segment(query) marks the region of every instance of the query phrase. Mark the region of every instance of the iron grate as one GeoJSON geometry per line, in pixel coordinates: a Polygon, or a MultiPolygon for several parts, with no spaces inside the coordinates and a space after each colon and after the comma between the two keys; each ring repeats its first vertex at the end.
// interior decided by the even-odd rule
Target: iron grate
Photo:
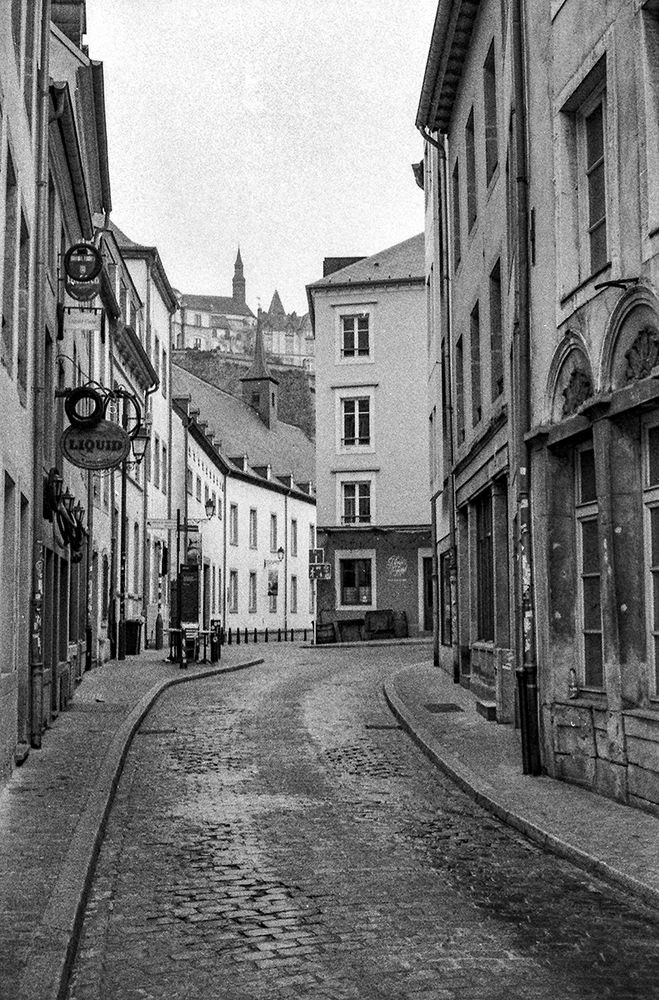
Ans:
{"type": "Polygon", "coordinates": [[[435,714],[453,712],[461,712],[464,710],[457,704],[448,702],[446,703],[428,703],[424,706],[427,711],[435,714]]]}

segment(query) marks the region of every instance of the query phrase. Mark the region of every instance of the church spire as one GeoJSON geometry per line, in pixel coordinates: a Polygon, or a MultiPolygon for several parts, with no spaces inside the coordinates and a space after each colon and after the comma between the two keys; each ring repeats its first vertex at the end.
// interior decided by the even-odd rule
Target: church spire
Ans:
{"type": "Polygon", "coordinates": [[[233,299],[235,303],[244,306],[246,303],[246,286],[243,269],[243,264],[240,251],[240,247],[238,246],[237,256],[235,261],[233,283],[233,299]]]}
{"type": "Polygon", "coordinates": [[[277,408],[278,382],[270,373],[266,359],[263,337],[262,322],[263,313],[259,307],[258,311],[253,361],[246,375],[241,378],[243,400],[258,411],[260,418],[269,429],[275,428],[277,420],[277,408]]]}

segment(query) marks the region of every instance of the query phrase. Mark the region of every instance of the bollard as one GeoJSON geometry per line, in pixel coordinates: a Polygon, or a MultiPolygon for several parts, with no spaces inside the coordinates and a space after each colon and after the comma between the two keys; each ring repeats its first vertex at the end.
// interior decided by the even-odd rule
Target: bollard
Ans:
{"type": "Polygon", "coordinates": [[[307,628],[305,627],[303,631],[303,641],[306,642],[307,640],[307,628]]]}
{"type": "Polygon", "coordinates": [[[264,634],[264,642],[267,643],[268,643],[268,629],[266,626],[264,634]]]}
{"type": "Polygon", "coordinates": [[[258,629],[254,628],[254,635],[253,639],[254,643],[257,643],[258,639],[258,635],[257,630],[258,629]]]}
{"type": "Polygon", "coordinates": [[[247,627],[245,627],[244,634],[244,640],[245,644],[248,644],[248,631],[247,627]]]}
{"type": "Polygon", "coordinates": [[[236,644],[239,645],[241,640],[240,637],[240,629],[238,628],[236,628],[236,644]]]}
{"type": "Polygon", "coordinates": [[[229,627],[228,634],[228,645],[231,645],[232,643],[232,631],[231,627],[229,627]]]}
{"type": "Polygon", "coordinates": [[[284,629],[284,640],[285,642],[288,641],[288,630],[286,629],[284,629]]]}
{"type": "Polygon", "coordinates": [[[294,642],[294,630],[292,627],[291,632],[291,642],[294,642]]]}
{"type": "Polygon", "coordinates": [[[224,627],[221,627],[220,632],[220,645],[224,645],[226,641],[226,635],[224,627]]]}
{"type": "Polygon", "coordinates": [[[281,642],[281,628],[278,628],[278,636],[277,641],[280,642],[281,642]]]}

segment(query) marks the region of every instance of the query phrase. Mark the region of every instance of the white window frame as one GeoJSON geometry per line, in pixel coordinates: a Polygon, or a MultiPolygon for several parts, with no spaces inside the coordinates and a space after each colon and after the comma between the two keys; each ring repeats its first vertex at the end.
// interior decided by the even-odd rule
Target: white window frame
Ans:
{"type": "Polygon", "coordinates": [[[351,366],[375,363],[374,336],[375,302],[355,301],[334,306],[335,340],[335,364],[342,366],[351,366]],[[343,356],[343,318],[351,316],[366,316],[368,320],[368,326],[369,330],[368,339],[369,350],[367,355],[361,356],[343,356]]]}
{"type": "Polygon", "coordinates": [[[256,508],[250,508],[249,515],[249,545],[250,549],[257,549],[258,545],[258,517],[256,508]]]}
{"type": "Polygon", "coordinates": [[[298,614],[298,579],[296,575],[292,575],[290,579],[290,614],[298,614]]]}
{"type": "Polygon", "coordinates": [[[254,570],[249,572],[248,593],[248,614],[254,614],[257,612],[257,574],[254,570]]]}
{"type": "Polygon", "coordinates": [[[335,396],[336,416],[335,422],[336,426],[336,454],[366,454],[375,452],[375,390],[373,386],[353,386],[336,390],[335,396]],[[362,399],[369,399],[369,444],[354,444],[348,445],[344,444],[344,403],[348,400],[358,400],[362,399]]]}
{"type": "Polygon", "coordinates": [[[336,494],[336,524],[351,527],[370,526],[377,523],[376,514],[376,486],[375,477],[373,473],[354,471],[356,472],[343,472],[337,475],[336,494]],[[344,488],[346,484],[354,484],[357,483],[368,483],[370,487],[370,520],[366,522],[355,521],[350,523],[344,522],[344,488]]]}
{"type": "Polygon", "coordinates": [[[270,553],[277,553],[278,530],[277,513],[271,511],[270,516],[270,553]]]}
{"type": "Polygon", "coordinates": [[[337,549],[334,554],[334,564],[335,602],[336,609],[340,611],[349,611],[356,615],[377,608],[377,570],[376,549],[337,549]],[[341,601],[340,561],[348,559],[371,559],[371,600],[370,604],[344,605],[341,601]]]}
{"type": "Polygon", "coordinates": [[[229,510],[229,544],[236,546],[239,544],[238,539],[238,503],[231,503],[229,510]]]}
{"type": "Polygon", "coordinates": [[[229,578],[227,600],[227,609],[230,614],[238,614],[238,569],[229,569],[229,578]]]}
{"type": "Polygon", "coordinates": [[[298,522],[296,518],[292,518],[290,527],[291,531],[290,544],[289,548],[290,552],[289,553],[291,557],[297,557],[298,553],[298,522]]]}

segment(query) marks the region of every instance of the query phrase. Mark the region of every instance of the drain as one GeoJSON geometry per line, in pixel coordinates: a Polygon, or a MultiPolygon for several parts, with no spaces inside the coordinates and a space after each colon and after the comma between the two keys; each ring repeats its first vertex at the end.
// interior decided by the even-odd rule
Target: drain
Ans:
{"type": "Polygon", "coordinates": [[[457,704],[448,702],[446,703],[429,703],[424,706],[427,711],[435,714],[453,712],[461,712],[464,710],[457,704]]]}
{"type": "Polygon", "coordinates": [[[178,731],[174,728],[169,729],[142,729],[138,731],[137,735],[143,736],[148,735],[159,735],[172,734],[178,731]]]}
{"type": "Polygon", "coordinates": [[[400,725],[396,724],[366,724],[365,728],[368,730],[400,730],[400,725]]]}

